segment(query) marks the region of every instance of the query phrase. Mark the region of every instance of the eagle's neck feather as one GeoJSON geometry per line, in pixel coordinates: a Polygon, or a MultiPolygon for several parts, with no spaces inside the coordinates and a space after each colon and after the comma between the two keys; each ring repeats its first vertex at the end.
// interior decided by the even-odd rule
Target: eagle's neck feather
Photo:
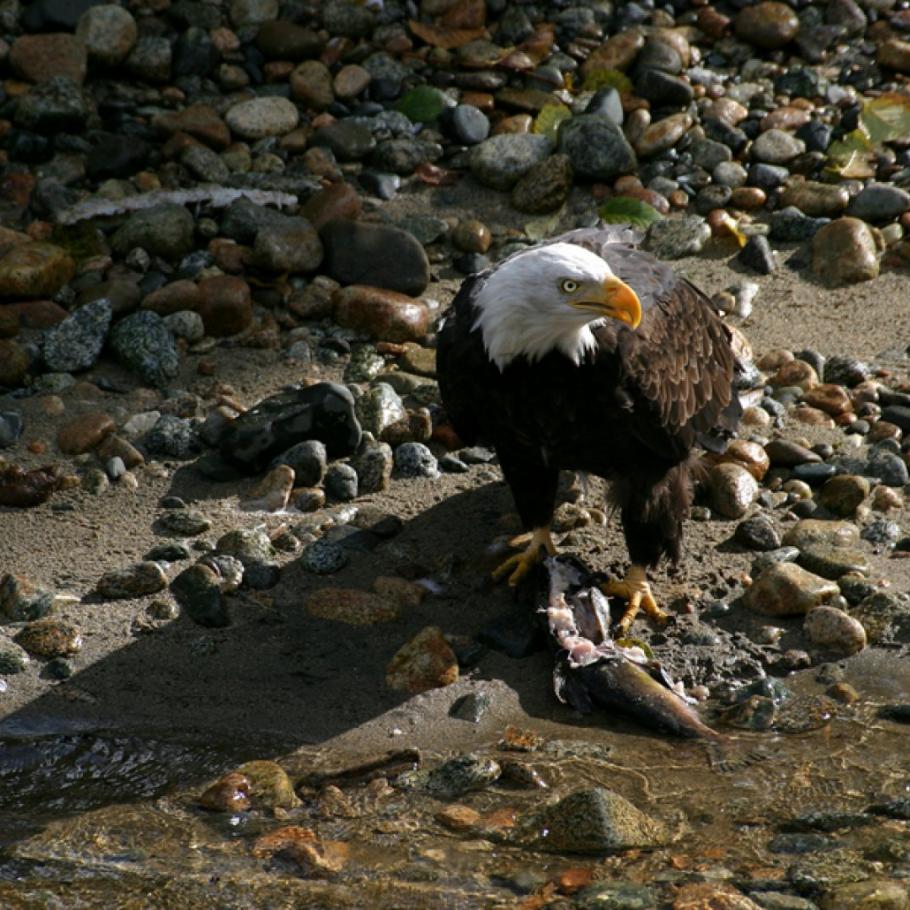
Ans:
{"type": "Polygon", "coordinates": [[[552,325],[542,325],[535,321],[522,318],[508,318],[511,314],[499,313],[489,315],[497,318],[484,318],[485,314],[481,312],[473,327],[480,328],[487,354],[492,362],[502,371],[515,359],[523,357],[530,363],[536,363],[553,350],[560,352],[576,365],[580,365],[585,356],[596,348],[597,342],[589,324],[579,327],[577,323],[567,326],[563,332],[555,333],[552,325]]]}

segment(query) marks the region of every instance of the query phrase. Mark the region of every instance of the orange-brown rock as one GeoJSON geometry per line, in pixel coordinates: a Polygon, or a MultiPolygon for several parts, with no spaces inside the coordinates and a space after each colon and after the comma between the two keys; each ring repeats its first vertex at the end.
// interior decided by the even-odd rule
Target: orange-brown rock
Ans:
{"type": "Polygon", "coordinates": [[[91,412],[80,416],[68,422],[59,430],[57,440],[59,448],[64,454],[71,455],[79,454],[92,450],[114,431],[115,427],[114,421],[108,414],[101,412],[91,412]]]}
{"type": "Polygon", "coordinates": [[[339,289],[333,296],[334,318],[343,326],[368,333],[373,339],[397,342],[420,340],[427,333],[429,326],[429,311],[420,300],[394,291],[362,285],[353,285],[339,289]]]}
{"type": "Polygon", "coordinates": [[[239,277],[231,276],[216,276],[203,279],[198,283],[199,299],[197,309],[204,322],[206,333],[215,337],[222,337],[236,334],[248,328],[252,321],[253,313],[250,289],[246,281],[239,277]]]}

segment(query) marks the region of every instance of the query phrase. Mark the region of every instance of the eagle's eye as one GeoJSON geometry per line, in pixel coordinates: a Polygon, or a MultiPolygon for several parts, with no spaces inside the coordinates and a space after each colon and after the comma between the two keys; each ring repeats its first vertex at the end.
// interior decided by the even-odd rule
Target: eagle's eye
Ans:
{"type": "Polygon", "coordinates": [[[577,281],[570,279],[565,279],[560,282],[560,287],[563,292],[570,294],[575,292],[579,288],[579,284],[577,281]]]}

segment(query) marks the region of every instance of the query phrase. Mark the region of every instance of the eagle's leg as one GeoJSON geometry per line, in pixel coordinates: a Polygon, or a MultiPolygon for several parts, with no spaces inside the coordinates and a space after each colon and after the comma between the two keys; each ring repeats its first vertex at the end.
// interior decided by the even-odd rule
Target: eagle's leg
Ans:
{"type": "Polygon", "coordinates": [[[556,549],[548,526],[535,528],[532,532],[520,535],[509,541],[510,546],[516,547],[526,543],[527,545],[522,552],[511,556],[501,563],[492,573],[494,580],[499,580],[508,574],[508,583],[513,586],[518,584],[523,577],[529,572],[540,558],[542,547],[548,555],[555,555],[556,549]]]}
{"type": "Polygon", "coordinates": [[[622,581],[610,581],[601,585],[601,589],[607,596],[618,596],[627,600],[627,606],[618,624],[620,634],[626,634],[639,610],[643,610],[649,617],[659,622],[665,622],[669,616],[660,609],[651,591],[646,574],[646,569],[640,565],[632,564],[622,581]]]}
{"type": "Polygon", "coordinates": [[[511,547],[526,545],[523,551],[507,558],[493,572],[494,581],[508,576],[509,585],[516,586],[541,558],[541,552],[554,556],[557,550],[550,534],[550,525],[554,510],[559,472],[525,455],[511,451],[499,449],[498,454],[505,479],[511,490],[522,524],[529,531],[510,540],[511,547]]]}
{"type": "Polygon", "coordinates": [[[656,567],[665,557],[676,563],[681,553],[683,519],[688,513],[692,499],[692,489],[689,460],[685,460],[674,465],[643,464],[626,474],[615,495],[621,507],[622,524],[631,564],[623,580],[609,582],[601,587],[605,594],[621,596],[627,600],[627,607],[619,622],[620,634],[627,633],[638,612],[642,610],[655,621],[664,622],[669,616],[659,608],[647,580],[647,569],[656,567]]]}

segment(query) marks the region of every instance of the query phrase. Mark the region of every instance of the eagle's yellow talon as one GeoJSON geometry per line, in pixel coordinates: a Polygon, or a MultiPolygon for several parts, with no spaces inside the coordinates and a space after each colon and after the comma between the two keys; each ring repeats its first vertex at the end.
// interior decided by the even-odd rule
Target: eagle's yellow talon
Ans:
{"type": "Polygon", "coordinates": [[[510,556],[494,569],[491,576],[495,582],[508,575],[508,584],[514,587],[520,582],[540,559],[540,551],[542,546],[548,555],[555,555],[556,549],[547,527],[536,529],[532,532],[520,535],[510,540],[510,546],[520,546],[527,543],[526,547],[521,553],[510,556]]]}
{"type": "Polygon", "coordinates": [[[632,565],[622,581],[610,581],[601,585],[602,592],[609,596],[618,596],[627,600],[627,607],[618,624],[619,634],[626,634],[631,626],[637,613],[642,610],[655,621],[662,623],[667,621],[669,615],[660,609],[647,583],[645,570],[641,567],[632,565]]]}

